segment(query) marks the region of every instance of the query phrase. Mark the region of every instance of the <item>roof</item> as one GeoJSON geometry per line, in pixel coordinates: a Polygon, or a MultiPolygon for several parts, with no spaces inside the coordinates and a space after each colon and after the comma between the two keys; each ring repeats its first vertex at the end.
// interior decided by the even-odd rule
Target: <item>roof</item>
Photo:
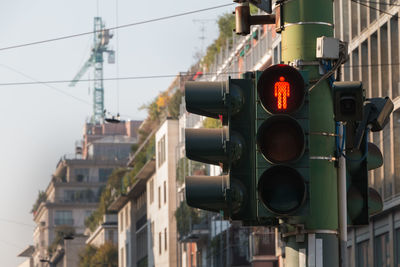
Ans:
{"type": "Polygon", "coordinates": [[[35,250],[33,245],[30,245],[25,249],[19,254],[18,253],[18,257],[31,257],[33,254],[35,250]]]}

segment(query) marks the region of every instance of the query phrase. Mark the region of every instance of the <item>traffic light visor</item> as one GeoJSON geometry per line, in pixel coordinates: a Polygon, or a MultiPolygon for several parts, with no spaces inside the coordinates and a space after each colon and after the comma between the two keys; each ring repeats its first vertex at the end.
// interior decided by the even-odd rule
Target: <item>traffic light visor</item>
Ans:
{"type": "Polygon", "coordinates": [[[296,211],[301,207],[304,202],[306,195],[306,188],[304,180],[301,174],[291,167],[281,165],[277,165],[267,170],[262,174],[258,183],[258,190],[259,198],[266,207],[268,209],[274,213],[280,215],[286,215],[296,211]]]}
{"type": "Polygon", "coordinates": [[[305,135],[301,126],[296,120],[288,116],[282,115],[270,117],[260,127],[257,133],[257,142],[258,148],[264,157],[269,161],[273,163],[286,163],[295,161],[303,155],[305,148],[305,135]]]}
{"type": "Polygon", "coordinates": [[[259,98],[264,108],[269,112],[273,114],[286,113],[292,113],[298,110],[303,103],[305,95],[305,84],[302,76],[297,69],[287,65],[279,64],[270,67],[263,72],[258,81],[257,87],[259,98]]]}

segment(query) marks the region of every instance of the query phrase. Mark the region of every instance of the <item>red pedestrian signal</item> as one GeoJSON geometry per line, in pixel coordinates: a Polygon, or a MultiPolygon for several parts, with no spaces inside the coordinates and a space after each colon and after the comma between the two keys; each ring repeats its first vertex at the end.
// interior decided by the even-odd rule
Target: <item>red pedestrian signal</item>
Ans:
{"type": "Polygon", "coordinates": [[[277,99],[277,110],[282,109],[286,110],[287,108],[287,98],[290,97],[290,83],[285,81],[285,77],[281,76],[279,82],[276,82],[274,88],[274,94],[277,99]]]}
{"type": "Polygon", "coordinates": [[[280,64],[270,67],[262,73],[257,85],[259,97],[263,107],[271,114],[288,113],[292,113],[298,110],[303,105],[305,94],[305,86],[303,78],[298,70],[288,65],[280,64]]]}

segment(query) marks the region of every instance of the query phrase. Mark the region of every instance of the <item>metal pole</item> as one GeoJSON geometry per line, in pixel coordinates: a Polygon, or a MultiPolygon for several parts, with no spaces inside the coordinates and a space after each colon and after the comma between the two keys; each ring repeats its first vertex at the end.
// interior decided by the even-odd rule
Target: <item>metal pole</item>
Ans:
{"type": "MultiPolygon", "coordinates": [[[[310,175],[309,188],[310,207],[303,228],[297,226],[290,226],[296,234],[285,237],[286,245],[285,251],[286,259],[286,266],[291,267],[303,266],[316,267],[339,267],[338,210],[338,178],[334,160],[336,145],[334,136],[335,130],[335,123],[333,119],[333,102],[331,94],[331,89],[327,81],[322,81],[308,94],[309,100],[309,144],[310,150],[309,171],[310,175]]],[[[309,87],[313,85],[322,77],[319,71],[318,61],[316,57],[316,39],[322,36],[333,37],[333,7],[332,0],[293,0],[291,1],[279,1],[281,7],[278,7],[280,11],[282,46],[282,62],[286,64],[293,64],[308,74],[309,87]],[[296,62],[303,62],[297,65],[296,62]]]]}
{"type": "MultiPolygon", "coordinates": [[[[344,156],[339,156],[338,175],[338,198],[339,206],[338,204],[339,214],[339,236],[340,242],[339,240],[340,252],[340,267],[346,267],[347,263],[346,259],[347,245],[347,199],[346,176],[346,160],[344,156]]],[[[345,154],[345,142],[343,142],[344,127],[342,122],[340,123],[339,132],[339,146],[344,145],[341,148],[343,154],[345,154]]]]}

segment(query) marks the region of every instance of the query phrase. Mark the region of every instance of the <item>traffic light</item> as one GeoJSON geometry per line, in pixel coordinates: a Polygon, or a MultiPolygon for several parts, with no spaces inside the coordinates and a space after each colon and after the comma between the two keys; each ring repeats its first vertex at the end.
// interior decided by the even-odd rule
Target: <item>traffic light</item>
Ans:
{"type": "Polygon", "coordinates": [[[358,81],[354,81],[350,82],[345,81],[345,82],[333,82],[334,102],[334,107],[335,121],[340,121],[344,122],[351,121],[361,121],[362,119],[364,92],[362,87],[362,83],[358,81]]]}
{"type": "Polygon", "coordinates": [[[222,116],[223,124],[229,126],[218,129],[185,129],[186,149],[186,154],[189,159],[209,164],[222,165],[224,172],[223,176],[192,176],[186,177],[186,198],[188,205],[205,210],[216,211],[223,210],[226,216],[236,220],[242,220],[246,222],[252,222],[256,220],[254,170],[254,118],[254,80],[251,73],[246,73],[243,79],[230,79],[226,82],[187,82],[185,86],[185,99],[187,112],[214,118],[218,118],[222,116]]]}
{"type": "Polygon", "coordinates": [[[256,156],[256,172],[258,215],[258,221],[268,223],[279,218],[286,218],[287,222],[296,223],[306,214],[308,206],[309,160],[308,138],[309,130],[309,106],[305,80],[302,76],[307,74],[301,73],[296,69],[288,65],[278,64],[270,67],[264,71],[257,73],[257,89],[258,95],[256,103],[256,141],[257,145],[256,156]]]}
{"type": "Polygon", "coordinates": [[[393,102],[387,97],[383,98],[372,98],[365,101],[361,111],[363,115],[361,121],[348,121],[346,128],[346,157],[347,191],[347,204],[348,224],[353,226],[368,225],[370,216],[382,210],[383,204],[382,200],[378,192],[374,189],[368,187],[368,171],[381,167],[383,164],[383,157],[381,151],[375,144],[368,142],[369,138],[369,131],[378,132],[382,130],[388,121],[393,108],[393,102]]]}

